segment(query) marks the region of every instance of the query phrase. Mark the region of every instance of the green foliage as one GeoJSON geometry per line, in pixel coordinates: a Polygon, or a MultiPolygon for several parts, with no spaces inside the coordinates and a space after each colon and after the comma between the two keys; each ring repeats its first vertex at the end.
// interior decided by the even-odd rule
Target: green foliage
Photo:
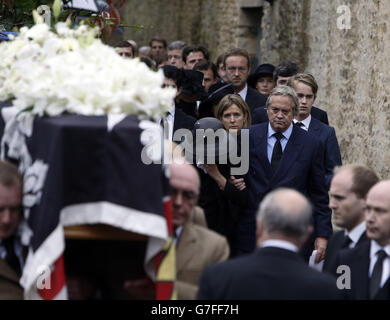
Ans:
{"type": "Polygon", "coordinates": [[[8,31],[16,31],[22,27],[25,26],[31,27],[34,23],[32,13],[33,10],[38,8],[41,5],[47,5],[51,7],[53,3],[53,0],[0,0],[0,23],[0,27],[8,31]]]}

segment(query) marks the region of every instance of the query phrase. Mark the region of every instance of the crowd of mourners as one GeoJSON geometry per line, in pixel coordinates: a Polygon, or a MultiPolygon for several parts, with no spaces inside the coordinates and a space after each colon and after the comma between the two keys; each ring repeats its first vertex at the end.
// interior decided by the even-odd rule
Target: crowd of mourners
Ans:
{"type": "MultiPolygon", "coordinates": [[[[237,155],[248,162],[248,170],[238,170],[242,163],[227,161],[185,161],[170,164],[170,180],[173,224],[176,248],[176,277],[175,286],[178,299],[327,299],[390,299],[390,180],[381,180],[376,172],[363,163],[343,164],[335,130],[329,123],[327,112],[314,104],[319,88],[314,75],[300,70],[298,64],[290,61],[282,61],[276,66],[265,62],[254,68],[247,50],[240,48],[233,48],[220,54],[215,62],[211,61],[208,49],[200,45],[189,45],[182,41],[174,41],[168,45],[165,39],[152,38],[148,46],[139,47],[134,40],[122,41],[115,45],[116,52],[126,59],[140,59],[152,70],[163,70],[164,78],[163,86],[176,88],[176,96],[171,110],[161,118],[165,139],[181,146],[185,141],[174,134],[180,129],[187,129],[193,133],[196,128],[225,130],[229,139],[236,139],[237,155]]],[[[22,252],[13,235],[19,220],[21,199],[21,178],[9,163],[1,163],[0,170],[0,271],[14,272],[12,279],[17,282],[23,262],[22,252]]],[[[153,298],[154,288],[150,279],[127,279],[122,283],[126,298],[153,298]]],[[[6,284],[0,276],[0,298],[16,298],[20,292],[7,296],[6,284]]],[[[89,291],[82,296],[79,289],[70,298],[96,298],[96,292],[89,291]]]]}

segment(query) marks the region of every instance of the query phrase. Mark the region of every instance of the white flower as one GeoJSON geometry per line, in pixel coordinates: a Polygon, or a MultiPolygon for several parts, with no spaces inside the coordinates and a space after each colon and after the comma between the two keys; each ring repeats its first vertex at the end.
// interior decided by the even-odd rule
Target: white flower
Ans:
{"type": "Polygon", "coordinates": [[[164,112],[171,108],[176,91],[170,88],[161,88],[164,77],[162,71],[154,72],[138,59],[129,60],[121,58],[113,49],[95,38],[97,30],[83,25],[76,29],[69,28],[66,23],[58,23],[55,27],[55,32],[51,31],[46,24],[38,24],[30,29],[22,28],[18,37],[11,41],[0,43],[0,100],[13,99],[13,105],[21,111],[32,106],[32,114],[40,116],[56,116],[66,112],[88,115],[121,114],[130,114],[145,118],[159,119],[164,112]]]}

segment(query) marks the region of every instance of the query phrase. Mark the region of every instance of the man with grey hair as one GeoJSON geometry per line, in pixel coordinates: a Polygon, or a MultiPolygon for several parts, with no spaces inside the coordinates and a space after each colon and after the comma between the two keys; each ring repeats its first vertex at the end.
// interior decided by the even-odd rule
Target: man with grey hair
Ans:
{"type": "Polygon", "coordinates": [[[282,188],[270,192],[263,200],[257,214],[257,245],[259,249],[254,253],[241,258],[230,260],[207,268],[201,278],[200,287],[197,298],[204,300],[214,299],[219,300],[249,299],[266,300],[317,300],[342,299],[341,292],[337,290],[336,279],[326,274],[322,274],[306,265],[302,258],[296,253],[313,231],[310,223],[312,211],[310,203],[303,195],[292,189],[282,188]]]}
{"type": "Polygon", "coordinates": [[[171,42],[167,48],[168,52],[168,64],[176,66],[178,68],[183,68],[184,64],[182,53],[183,48],[187,46],[187,44],[183,41],[179,40],[171,42]]]}
{"type": "Polygon", "coordinates": [[[332,233],[331,212],[328,206],[329,201],[325,178],[323,159],[324,148],[319,140],[305,131],[293,125],[292,121],[298,110],[299,103],[296,93],[290,86],[280,86],[273,89],[267,100],[266,106],[269,122],[251,126],[249,130],[249,154],[250,164],[248,176],[249,205],[246,213],[247,225],[247,232],[251,232],[253,240],[252,244],[254,249],[255,229],[255,213],[259,204],[267,193],[279,187],[286,187],[294,189],[307,196],[313,204],[312,222],[314,229],[312,236],[301,250],[301,254],[308,260],[313,251],[313,247],[317,250],[315,259],[317,263],[324,258],[327,244],[327,240],[332,233]]]}

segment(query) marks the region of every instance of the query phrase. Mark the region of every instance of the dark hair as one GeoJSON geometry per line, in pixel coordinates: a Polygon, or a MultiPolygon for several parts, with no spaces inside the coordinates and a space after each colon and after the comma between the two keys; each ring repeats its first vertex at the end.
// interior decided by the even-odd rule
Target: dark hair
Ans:
{"type": "Polygon", "coordinates": [[[164,54],[160,54],[155,60],[156,64],[157,67],[164,62],[167,62],[168,60],[168,56],[165,52],[164,54]]]}
{"type": "Polygon", "coordinates": [[[182,84],[182,70],[172,65],[165,65],[161,68],[163,71],[164,75],[166,78],[174,80],[178,88],[180,88],[182,84]]]}
{"type": "Polygon", "coordinates": [[[164,48],[167,48],[167,44],[166,40],[162,38],[155,37],[153,38],[149,41],[149,46],[152,47],[152,42],[154,41],[163,43],[164,48]]]}
{"type": "Polygon", "coordinates": [[[194,65],[193,70],[204,71],[206,71],[210,69],[212,71],[214,79],[216,79],[218,76],[217,68],[215,64],[214,63],[203,59],[194,65]]]}
{"type": "Polygon", "coordinates": [[[116,43],[114,47],[116,48],[120,48],[131,47],[133,50],[134,53],[134,46],[130,43],[128,41],[122,40],[124,41],[121,41],[117,43],[116,43]]]}
{"type": "Polygon", "coordinates": [[[223,65],[224,61],[224,58],[226,53],[223,53],[219,55],[216,61],[216,65],[218,69],[220,67],[218,66],[222,63],[223,65]]]}
{"type": "Polygon", "coordinates": [[[8,161],[0,160],[0,184],[7,187],[10,187],[15,185],[18,184],[22,185],[22,177],[18,170],[16,166],[8,161]]]}
{"type": "Polygon", "coordinates": [[[202,52],[205,60],[209,60],[209,52],[207,48],[203,46],[188,46],[184,47],[182,52],[184,64],[185,62],[186,64],[188,55],[192,52],[202,52]]]}
{"type": "Polygon", "coordinates": [[[224,54],[224,56],[223,63],[226,68],[226,61],[228,57],[233,56],[241,56],[247,59],[248,67],[249,69],[250,67],[250,58],[248,53],[245,49],[237,48],[232,48],[224,54]]]}
{"type": "Polygon", "coordinates": [[[275,82],[276,82],[279,76],[285,77],[289,77],[293,76],[298,73],[299,73],[299,68],[297,64],[289,61],[285,61],[281,63],[275,68],[274,73],[275,74],[273,74],[275,82]]]}

